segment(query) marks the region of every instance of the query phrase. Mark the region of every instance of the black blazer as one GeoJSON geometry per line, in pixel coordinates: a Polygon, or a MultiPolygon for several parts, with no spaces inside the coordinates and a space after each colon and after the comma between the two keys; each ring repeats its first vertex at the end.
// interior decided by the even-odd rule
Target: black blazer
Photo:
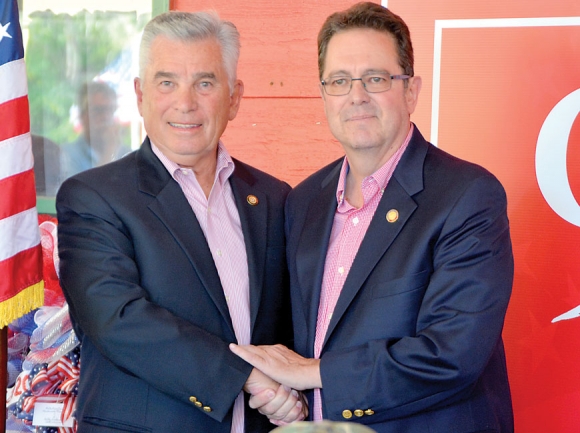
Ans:
{"type": "MultiPolygon", "coordinates": [[[[501,334],[513,280],[513,261],[504,190],[495,177],[481,167],[460,160],[427,143],[416,127],[413,136],[386,189],[354,261],[339,298],[328,329],[321,355],[323,417],[333,420],[348,420],[366,424],[380,433],[424,433],[513,432],[513,416],[501,334]],[[389,222],[386,217],[390,209],[398,212],[397,221],[389,222]]],[[[311,176],[290,193],[287,203],[287,243],[296,351],[305,356],[313,357],[314,338],[324,264],[337,201],[336,192],[342,158],[311,176]]]]}
{"type": "MultiPolygon", "coordinates": [[[[81,173],[67,180],[60,189],[57,198],[61,284],[69,305],[75,330],[82,342],[81,367],[77,413],[79,433],[116,431],[139,432],[230,432],[233,402],[245,383],[252,367],[229,351],[227,344],[236,340],[221,283],[205,238],[197,220],[181,189],[151,150],[150,142],[147,138],[140,149],[113,163],[81,173]]],[[[291,343],[291,323],[288,298],[283,215],[284,202],[290,186],[239,161],[235,161],[235,170],[230,181],[240,215],[249,264],[252,344],[291,343]],[[248,204],[247,195],[257,196],[258,205],[248,204]]],[[[246,431],[251,432],[268,431],[274,427],[265,417],[246,407],[246,431]]]]}

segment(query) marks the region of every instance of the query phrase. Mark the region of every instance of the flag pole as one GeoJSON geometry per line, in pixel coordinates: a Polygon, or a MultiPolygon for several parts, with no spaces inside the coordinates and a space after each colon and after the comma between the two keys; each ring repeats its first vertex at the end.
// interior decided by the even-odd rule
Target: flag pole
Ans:
{"type": "Polygon", "coordinates": [[[7,334],[8,327],[6,326],[0,329],[0,378],[1,376],[0,385],[2,388],[0,399],[0,403],[3,407],[2,414],[0,417],[0,433],[5,433],[6,429],[6,417],[7,419],[6,401],[7,379],[8,375],[7,368],[8,358],[7,353],[8,349],[7,344],[7,334]]]}

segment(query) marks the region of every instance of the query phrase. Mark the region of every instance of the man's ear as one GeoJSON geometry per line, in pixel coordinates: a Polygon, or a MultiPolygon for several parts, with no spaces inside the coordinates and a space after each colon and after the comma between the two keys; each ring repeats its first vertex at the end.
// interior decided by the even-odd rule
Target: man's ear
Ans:
{"type": "Polygon", "coordinates": [[[137,104],[139,112],[142,116],[142,105],[143,93],[141,87],[141,81],[139,77],[134,78],[134,87],[135,93],[137,97],[137,104]]]}
{"type": "Polygon", "coordinates": [[[318,86],[320,94],[323,100],[325,101],[326,94],[323,87],[322,83],[319,82],[318,86]]]}
{"type": "Polygon", "coordinates": [[[240,80],[236,80],[232,91],[230,97],[229,121],[233,120],[236,116],[240,106],[241,100],[243,96],[244,90],[244,83],[240,80]]]}
{"type": "Polygon", "coordinates": [[[415,110],[422,85],[422,80],[420,76],[415,76],[408,79],[408,84],[405,93],[405,98],[409,114],[412,114],[415,110]]]}

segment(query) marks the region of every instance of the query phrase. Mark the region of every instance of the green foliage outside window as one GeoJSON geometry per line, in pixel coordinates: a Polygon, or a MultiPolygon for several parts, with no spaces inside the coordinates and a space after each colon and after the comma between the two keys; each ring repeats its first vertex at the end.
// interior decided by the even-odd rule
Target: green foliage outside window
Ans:
{"type": "Polygon", "coordinates": [[[31,131],[35,134],[42,135],[60,144],[72,141],[77,135],[70,120],[71,107],[77,103],[77,93],[83,82],[90,81],[104,71],[128,46],[135,36],[143,27],[150,16],[139,16],[134,12],[97,11],[91,13],[84,10],[74,15],[56,14],[49,10],[33,12],[30,16],[28,44],[25,48],[29,93],[31,120],[31,131]]]}

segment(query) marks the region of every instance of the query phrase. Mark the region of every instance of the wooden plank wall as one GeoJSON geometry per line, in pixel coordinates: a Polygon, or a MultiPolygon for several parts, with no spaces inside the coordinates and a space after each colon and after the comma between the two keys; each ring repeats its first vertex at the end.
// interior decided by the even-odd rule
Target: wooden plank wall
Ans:
{"type": "Polygon", "coordinates": [[[232,21],[240,32],[242,46],[238,74],[245,84],[245,94],[238,117],[230,123],[223,137],[225,145],[233,155],[286,181],[293,186],[313,172],[343,155],[340,145],[329,132],[318,88],[317,53],[316,38],[321,25],[330,13],[344,9],[353,4],[352,0],[328,0],[275,2],[264,0],[248,2],[225,0],[173,0],[170,6],[172,10],[194,11],[212,9],[218,12],[222,18],[232,21]]]}

